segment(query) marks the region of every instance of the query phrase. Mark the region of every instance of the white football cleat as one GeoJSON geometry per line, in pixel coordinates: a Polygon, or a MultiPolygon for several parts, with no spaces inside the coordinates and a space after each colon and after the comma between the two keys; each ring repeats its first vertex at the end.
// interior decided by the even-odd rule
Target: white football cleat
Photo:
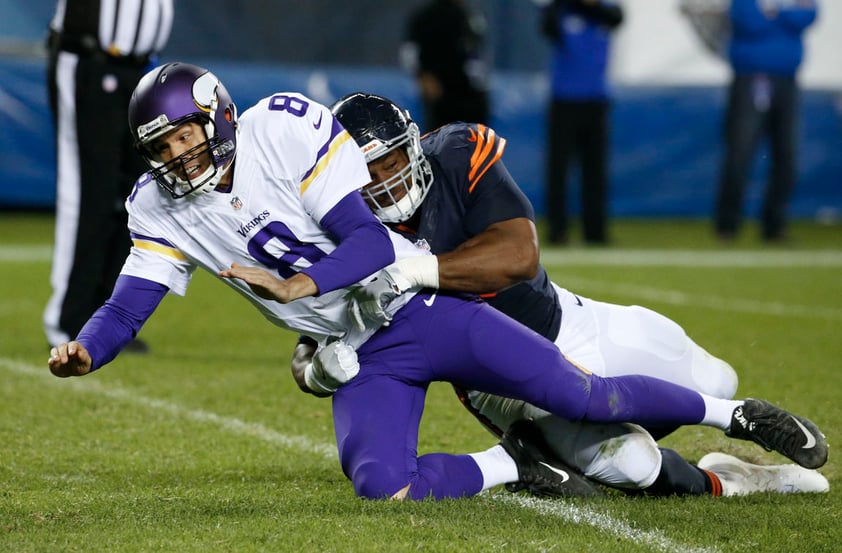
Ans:
{"type": "Polygon", "coordinates": [[[745,462],[733,456],[722,453],[708,453],[698,463],[698,467],[716,474],[720,479],[722,486],[722,496],[736,496],[754,493],[769,492],[785,494],[790,493],[823,493],[829,491],[829,484],[826,478],[815,470],[810,470],[794,464],[762,466],[745,462]]]}

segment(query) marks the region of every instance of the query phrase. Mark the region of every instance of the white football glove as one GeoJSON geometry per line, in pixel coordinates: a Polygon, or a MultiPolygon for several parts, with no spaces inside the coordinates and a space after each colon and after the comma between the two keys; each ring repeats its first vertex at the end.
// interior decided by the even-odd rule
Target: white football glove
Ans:
{"type": "Polygon", "coordinates": [[[304,369],[304,381],[307,387],[317,395],[328,395],[333,393],[342,385],[356,376],[360,369],[355,349],[341,340],[337,340],[317,350],[312,360],[304,369]]]}
{"type": "Polygon", "coordinates": [[[352,289],[347,295],[349,316],[361,332],[368,327],[378,328],[389,324],[393,316],[384,310],[392,300],[414,287],[425,287],[438,288],[438,260],[435,255],[405,258],[383,269],[375,275],[374,279],[366,285],[352,289]]]}
{"type": "Polygon", "coordinates": [[[312,368],[308,369],[308,367],[311,363],[317,349],[316,345],[312,344],[308,341],[299,341],[294,350],[291,365],[291,371],[296,383],[303,392],[312,394],[318,397],[328,397],[331,393],[319,393],[312,390],[307,386],[305,379],[305,371],[312,371],[312,368]]]}
{"type": "Polygon", "coordinates": [[[347,299],[349,303],[348,307],[351,318],[361,332],[369,326],[376,328],[384,325],[388,325],[392,317],[384,308],[395,298],[402,294],[411,287],[411,283],[404,277],[398,268],[391,266],[380,271],[371,282],[363,286],[352,289],[349,293],[347,299]]]}

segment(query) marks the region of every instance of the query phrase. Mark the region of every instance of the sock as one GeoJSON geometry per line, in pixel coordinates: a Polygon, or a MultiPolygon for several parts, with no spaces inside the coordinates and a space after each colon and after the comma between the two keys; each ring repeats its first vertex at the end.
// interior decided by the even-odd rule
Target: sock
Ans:
{"type": "Polygon", "coordinates": [[[723,496],[722,484],[719,476],[712,472],[704,469],[698,469],[702,471],[709,480],[710,491],[709,493],[714,496],[723,496]]]}
{"type": "Polygon", "coordinates": [[[502,446],[499,444],[483,452],[475,453],[469,455],[477,464],[483,476],[483,484],[482,491],[495,486],[511,482],[516,482],[518,479],[518,471],[516,463],[509,455],[502,446]]]}
{"type": "Polygon", "coordinates": [[[655,482],[643,491],[646,495],[655,496],[688,495],[702,495],[706,494],[721,495],[721,484],[716,476],[693,465],[684,459],[674,450],[659,447],[662,457],[661,470],[655,482]]]}
{"type": "Polygon", "coordinates": [[[716,398],[705,394],[700,394],[704,400],[705,406],[705,414],[703,419],[700,424],[719,428],[722,430],[728,430],[730,426],[733,412],[737,407],[743,404],[743,400],[732,400],[716,398]]]}

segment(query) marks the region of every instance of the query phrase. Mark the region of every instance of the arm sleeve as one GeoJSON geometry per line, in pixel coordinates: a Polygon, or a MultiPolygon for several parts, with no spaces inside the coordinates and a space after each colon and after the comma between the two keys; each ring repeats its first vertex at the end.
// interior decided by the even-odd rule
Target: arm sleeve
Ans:
{"type": "Polygon", "coordinates": [[[367,206],[359,192],[355,191],[347,195],[334,206],[320,221],[321,226],[331,234],[339,243],[337,248],[310,267],[302,271],[313,279],[318,287],[320,295],[355,283],[392,263],[395,258],[394,248],[385,226],[378,220],[367,206]]]}
{"type": "Polygon", "coordinates": [[[167,287],[159,283],[132,276],[120,275],[117,280],[111,297],[94,313],[81,330],[76,339],[88,350],[92,359],[92,372],[113,360],[122,348],[135,337],[145,322],[149,318],[168,291],[167,287]]]}

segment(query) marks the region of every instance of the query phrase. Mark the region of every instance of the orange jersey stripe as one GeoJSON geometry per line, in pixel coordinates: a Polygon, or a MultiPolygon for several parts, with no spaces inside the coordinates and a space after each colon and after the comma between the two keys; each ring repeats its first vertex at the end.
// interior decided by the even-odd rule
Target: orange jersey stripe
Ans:
{"type": "Polygon", "coordinates": [[[472,128],[469,129],[470,133],[469,142],[476,142],[477,144],[471,157],[470,161],[470,165],[472,168],[475,164],[484,143],[485,138],[484,127],[483,125],[478,125],[479,133],[478,133],[472,128]]]}
{"type": "Polygon", "coordinates": [[[469,193],[473,192],[476,185],[485,173],[502,155],[505,148],[506,140],[496,135],[495,131],[481,124],[477,124],[477,132],[470,128],[470,136],[468,141],[477,142],[470,160],[470,170],[468,176],[470,182],[469,193]],[[496,153],[489,159],[492,151],[496,153]]]}
{"type": "Polygon", "coordinates": [[[493,130],[489,129],[483,125],[479,124],[478,127],[479,132],[477,136],[477,143],[470,161],[471,169],[469,175],[469,179],[473,181],[476,174],[493,146],[495,136],[493,130]]]}
{"type": "Polygon", "coordinates": [[[473,192],[473,190],[478,182],[491,166],[498,160],[502,157],[505,148],[506,140],[500,137],[498,141],[498,146],[495,154],[493,158],[486,164],[482,170],[476,177],[472,179],[471,184],[469,188],[469,193],[473,192]]]}

